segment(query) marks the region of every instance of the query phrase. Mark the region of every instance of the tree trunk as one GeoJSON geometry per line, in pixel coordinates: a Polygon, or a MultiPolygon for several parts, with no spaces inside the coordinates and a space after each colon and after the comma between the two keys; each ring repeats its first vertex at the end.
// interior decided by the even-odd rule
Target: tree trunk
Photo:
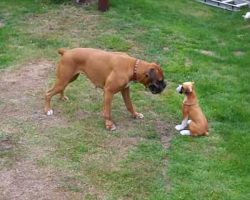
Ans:
{"type": "Polygon", "coordinates": [[[100,11],[104,11],[103,12],[108,10],[109,8],[109,0],[99,0],[98,3],[98,8],[100,11]]]}

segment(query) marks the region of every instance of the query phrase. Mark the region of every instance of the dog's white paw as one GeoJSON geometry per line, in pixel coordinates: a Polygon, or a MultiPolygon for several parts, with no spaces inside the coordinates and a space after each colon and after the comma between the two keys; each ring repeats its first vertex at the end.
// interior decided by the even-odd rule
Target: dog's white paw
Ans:
{"type": "Polygon", "coordinates": [[[112,131],[115,131],[116,130],[116,126],[113,124],[111,128],[108,130],[112,131]]]}
{"type": "Polygon", "coordinates": [[[192,121],[193,120],[188,120],[187,123],[189,126],[190,124],[192,121]]]}
{"type": "Polygon", "coordinates": [[[184,130],[180,131],[180,134],[184,136],[185,135],[189,135],[187,136],[191,135],[191,132],[188,130],[184,130]]]}
{"type": "Polygon", "coordinates": [[[53,110],[52,109],[48,111],[47,111],[46,115],[49,116],[53,115],[53,110]]]}
{"type": "Polygon", "coordinates": [[[185,129],[183,128],[186,128],[181,125],[177,125],[176,124],[175,129],[179,131],[185,129]]]}
{"type": "Polygon", "coordinates": [[[109,131],[115,131],[116,130],[116,126],[113,124],[111,125],[106,125],[106,129],[109,131]]]}
{"type": "Polygon", "coordinates": [[[107,130],[112,131],[116,130],[116,126],[112,121],[108,120],[106,120],[105,125],[107,130]]]}
{"type": "Polygon", "coordinates": [[[64,101],[68,101],[70,99],[66,96],[62,96],[61,98],[60,96],[60,100],[64,101]]]}
{"type": "Polygon", "coordinates": [[[141,113],[136,113],[135,116],[136,119],[143,119],[144,117],[145,116],[141,113]]]}

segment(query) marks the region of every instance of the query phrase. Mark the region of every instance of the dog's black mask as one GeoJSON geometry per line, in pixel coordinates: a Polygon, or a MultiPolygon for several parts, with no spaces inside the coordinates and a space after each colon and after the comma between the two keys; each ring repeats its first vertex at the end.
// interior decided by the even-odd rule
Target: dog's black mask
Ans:
{"type": "Polygon", "coordinates": [[[152,94],[158,94],[162,92],[165,89],[166,85],[166,81],[165,83],[164,78],[162,75],[160,78],[158,74],[157,76],[157,73],[155,69],[150,69],[150,71],[148,73],[149,82],[148,87],[152,94]],[[161,78],[160,80],[158,79],[161,78]]]}
{"type": "Polygon", "coordinates": [[[153,81],[153,82],[149,84],[148,88],[149,88],[152,94],[158,94],[162,92],[165,88],[166,86],[166,82],[165,84],[164,80],[159,81],[158,79],[157,81],[153,81]]]}
{"type": "Polygon", "coordinates": [[[180,92],[179,90],[180,95],[181,94],[182,94],[184,89],[182,85],[180,92]]]}

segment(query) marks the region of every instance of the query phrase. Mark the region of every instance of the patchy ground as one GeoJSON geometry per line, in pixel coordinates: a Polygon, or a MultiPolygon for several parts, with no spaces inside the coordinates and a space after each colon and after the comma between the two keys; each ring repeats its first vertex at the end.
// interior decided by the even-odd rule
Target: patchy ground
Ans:
{"type": "MultiPolygon", "coordinates": [[[[5,200],[20,199],[51,199],[55,200],[72,199],[81,199],[85,197],[85,193],[80,191],[69,191],[60,184],[62,179],[68,179],[63,172],[59,172],[54,169],[38,165],[38,161],[47,155],[53,150],[53,146],[44,145],[44,146],[32,144],[26,133],[29,126],[28,124],[35,124],[35,130],[36,134],[40,134],[42,129],[56,126],[60,124],[67,126],[67,120],[58,112],[52,117],[46,117],[43,112],[43,93],[48,87],[48,76],[50,72],[54,71],[54,63],[44,60],[37,60],[39,61],[30,62],[16,70],[6,70],[0,74],[0,89],[1,93],[0,102],[0,119],[1,123],[0,134],[0,165],[1,169],[0,174],[0,187],[1,199],[5,200]]],[[[140,137],[122,137],[104,141],[103,146],[107,151],[115,152],[110,158],[109,167],[113,169],[117,168],[119,160],[123,159],[131,149],[144,139],[140,137]]],[[[163,145],[167,148],[170,146],[170,141],[173,135],[164,135],[169,128],[165,123],[157,120],[156,126],[160,133],[163,145]]],[[[85,183],[83,191],[94,194],[97,199],[105,199],[104,193],[93,186],[85,183]]],[[[91,155],[87,160],[97,159],[99,158],[91,155]]]]}
{"type": "Polygon", "coordinates": [[[0,141],[0,149],[1,153],[9,153],[12,151],[21,151],[21,155],[12,157],[6,156],[0,158],[0,164],[1,168],[0,175],[0,187],[1,199],[5,200],[16,199],[73,199],[80,199],[79,194],[75,194],[61,190],[58,184],[58,177],[52,169],[38,167],[36,162],[39,157],[44,156],[48,150],[41,147],[31,149],[25,138],[25,130],[22,129],[22,125],[17,126],[17,124],[29,122],[36,123],[40,126],[49,126],[62,121],[61,116],[55,117],[52,120],[47,118],[42,112],[43,98],[42,94],[46,87],[47,79],[49,71],[53,70],[53,64],[50,62],[41,60],[39,61],[31,62],[24,66],[20,70],[10,71],[6,71],[0,74],[0,89],[1,93],[0,102],[0,112],[2,113],[0,116],[1,126],[0,130],[1,134],[0,141]],[[13,160],[10,166],[5,167],[11,158],[13,160]],[[20,138],[16,141],[15,141],[16,137],[20,138]]]}

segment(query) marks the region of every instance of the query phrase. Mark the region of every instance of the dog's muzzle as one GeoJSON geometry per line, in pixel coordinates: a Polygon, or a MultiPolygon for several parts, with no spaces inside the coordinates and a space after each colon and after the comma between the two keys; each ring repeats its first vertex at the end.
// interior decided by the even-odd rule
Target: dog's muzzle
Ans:
{"type": "Polygon", "coordinates": [[[183,93],[183,86],[181,85],[179,85],[176,89],[177,92],[181,94],[183,93]]]}
{"type": "Polygon", "coordinates": [[[158,94],[162,92],[165,88],[166,87],[166,83],[162,80],[161,81],[157,81],[153,83],[149,84],[149,85],[148,87],[152,94],[158,94]]]}

